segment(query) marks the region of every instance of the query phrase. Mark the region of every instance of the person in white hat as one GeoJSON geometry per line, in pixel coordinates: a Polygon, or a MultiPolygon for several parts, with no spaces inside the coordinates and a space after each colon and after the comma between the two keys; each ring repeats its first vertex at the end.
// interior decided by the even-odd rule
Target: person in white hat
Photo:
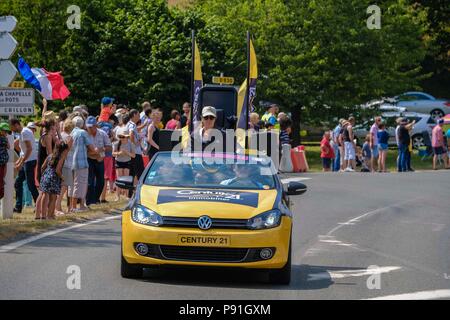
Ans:
{"type": "Polygon", "coordinates": [[[27,128],[37,130],[37,127],[35,123],[33,122],[28,122],[27,127],[27,128]]]}
{"type": "Polygon", "coordinates": [[[211,151],[222,152],[223,150],[223,135],[221,131],[215,128],[217,117],[217,113],[216,109],[212,106],[205,106],[202,110],[202,126],[197,132],[193,132],[192,138],[191,140],[194,151],[204,151],[206,147],[214,143],[214,147],[211,147],[207,149],[211,151]]]}
{"type": "MultiPolygon", "coordinates": [[[[130,171],[131,165],[131,160],[135,158],[135,145],[130,140],[130,133],[128,127],[119,127],[116,132],[117,141],[113,142],[113,156],[116,160],[115,163],[116,173],[117,177],[128,176],[130,171]]],[[[117,188],[117,196],[116,200],[119,201],[121,195],[125,195],[128,193],[124,190],[117,188]]]]}

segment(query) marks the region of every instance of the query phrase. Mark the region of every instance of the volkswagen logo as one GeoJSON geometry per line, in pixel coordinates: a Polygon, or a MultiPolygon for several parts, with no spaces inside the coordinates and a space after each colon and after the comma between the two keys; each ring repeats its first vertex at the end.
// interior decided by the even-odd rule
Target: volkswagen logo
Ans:
{"type": "Polygon", "coordinates": [[[203,230],[207,230],[211,228],[212,224],[212,221],[210,217],[206,216],[201,216],[198,220],[198,224],[199,228],[203,230]]]}

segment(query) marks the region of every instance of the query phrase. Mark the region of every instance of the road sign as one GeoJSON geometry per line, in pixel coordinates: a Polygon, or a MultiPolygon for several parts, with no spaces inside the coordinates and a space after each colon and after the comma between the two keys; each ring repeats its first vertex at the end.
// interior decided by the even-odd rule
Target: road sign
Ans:
{"type": "Polygon", "coordinates": [[[0,33],[0,60],[9,60],[15,51],[18,45],[18,43],[11,34],[4,32],[6,33],[0,33]]]}
{"type": "Polygon", "coordinates": [[[17,24],[17,19],[13,16],[3,16],[1,17],[0,18],[0,32],[13,32],[17,24]]]}
{"type": "Polygon", "coordinates": [[[5,61],[0,61],[0,87],[8,87],[15,78],[18,72],[16,68],[12,62],[8,60],[3,60],[5,61]]]}
{"type": "Polygon", "coordinates": [[[26,89],[4,88],[0,88],[0,115],[12,115],[19,116],[34,115],[34,103],[35,99],[34,94],[34,89],[26,89]]]}
{"type": "Polygon", "coordinates": [[[10,86],[12,88],[18,88],[22,89],[25,88],[25,82],[23,81],[13,81],[10,86]]]}
{"type": "Polygon", "coordinates": [[[234,84],[234,78],[232,77],[213,77],[212,80],[213,83],[218,84],[223,84],[230,85],[234,84]]]}

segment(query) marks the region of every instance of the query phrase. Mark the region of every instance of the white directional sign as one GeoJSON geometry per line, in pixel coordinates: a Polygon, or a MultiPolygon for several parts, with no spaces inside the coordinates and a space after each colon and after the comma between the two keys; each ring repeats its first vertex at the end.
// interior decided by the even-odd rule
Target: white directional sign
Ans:
{"type": "Polygon", "coordinates": [[[34,89],[26,89],[4,88],[0,88],[0,115],[12,115],[19,116],[34,115],[34,89]]]}
{"type": "Polygon", "coordinates": [[[0,33],[0,59],[6,60],[10,59],[14,52],[15,52],[16,48],[18,45],[18,43],[11,34],[7,33],[0,33]]]}
{"type": "Polygon", "coordinates": [[[15,78],[18,72],[16,68],[12,62],[8,60],[3,60],[5,61],[0,61],[0,87],[8,87],[15,78]]]}
{"type": "Polygon", "coordinates": [[[17,19],[13,16],[2,16],[4,17],[0,17],[0,32],[13,32],[17,24],[17,19]]]}
{"type": "Polygon", "coordinates": [[[9,32],[13,32],[17,24],[17,19],[12,16],[2,16],[0,19],[0,87],[8,87],[15,78],[18,72],[16,68],[9,60],[14,53],[17,47],[18,43],[14,38],[9,32]]]}

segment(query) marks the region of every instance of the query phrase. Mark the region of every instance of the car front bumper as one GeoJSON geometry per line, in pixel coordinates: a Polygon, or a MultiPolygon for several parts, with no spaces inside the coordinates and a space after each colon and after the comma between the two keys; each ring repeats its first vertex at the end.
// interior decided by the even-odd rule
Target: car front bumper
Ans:
{"type": "Polygon", "coordinates": [[[283,216],[280,226],[272,229],[258,230],[228,229],[213,229],[206,231],[193,228],[171,227],[154,227],[138,224],[131,220],[131,211],[124,211],[122,217],[122,253],[125,260],[130,264],[153,266],[167,265],[190,266],[231,267],[265,269],[274,269],[282,268],[287,262],[291,235],[292,221],[291,217],[283,216]],[[222,237],[229,240],[229,245],[225,247],[205,245],[199,246],[194,244],[180,243],[185,236],[194,237],[198,236],[215,237],[222,237]],[[245,258],[238,261],[217,261],[213,259],[198,259],[199,255],[208,254],[214,257],[222,256],[229,257],[233,254],[243,253],[246,249],[245,258]],[[151,248],[152,254],[143,256],[137,252],[136,247],[138,243],[145,244],[151,248]],[[271,258],[266,260],[258,259],[260,251],[264,248],[270,248],[275,252],[271,258]]]}

